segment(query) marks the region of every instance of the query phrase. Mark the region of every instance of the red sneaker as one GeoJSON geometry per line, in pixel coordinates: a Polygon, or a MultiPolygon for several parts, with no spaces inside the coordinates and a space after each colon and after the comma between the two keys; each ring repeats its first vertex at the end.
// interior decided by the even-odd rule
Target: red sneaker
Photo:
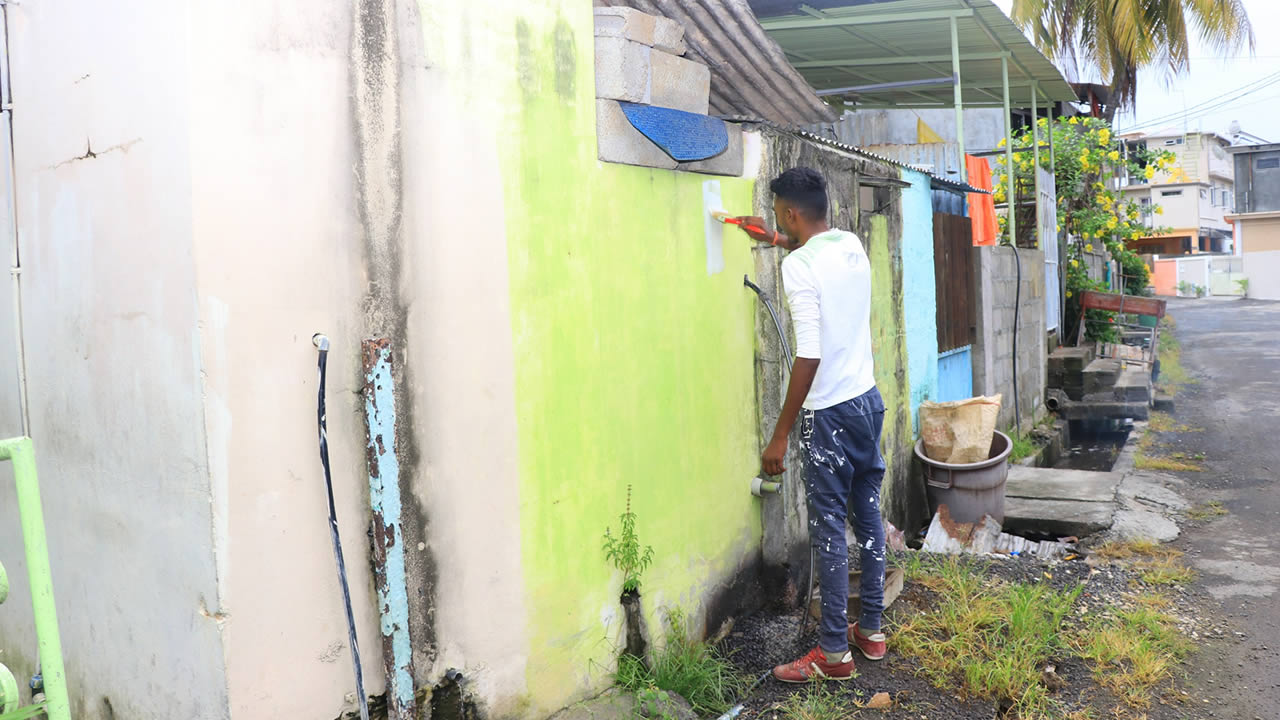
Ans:
{"type": "Polygon", "coordinates": [[[869,636],[864,636],[859,630],[858,624],[856,622],[848,627],[848,636],[850,643],[856,645],[861,652],[868,660],[877,661],[883,659],[886,653],[886,637],[884,633],[880,632],[873,633],[869,636]]]}
{"type": "Polygon", "coordinates": [[[852,653],[847,652],[841,663],[829,663],[821,647],[815,647],[807,654],[794,662],[774,667],[773,676],[780,681],[791,683],[805,683],[815,680],[831,680],[844,681],[852,678],[855,668],[852,653]]]}

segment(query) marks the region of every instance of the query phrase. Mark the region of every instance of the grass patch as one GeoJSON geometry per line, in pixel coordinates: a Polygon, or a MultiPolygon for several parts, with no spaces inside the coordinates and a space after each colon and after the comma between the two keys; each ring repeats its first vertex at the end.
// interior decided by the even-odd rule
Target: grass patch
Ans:
{"type": "Polygon", "coordinates": [[[1170,457],[1158,457],[1140,449],[1135,454],[1135,468],[1142,470],[1164,471],[1175,472],[1203,472],[1203,467],[1197,463],[1182,459],[1170,457]]]}
{"type": "Polygon", "coordinates": [[[1016,433],[1010,435],[1012,443],[1012,448],[1010,454],[1010,461],[1016,463],[1039,452],[1041,446],[1035,442],[1029,437],[1016,433]]]}
{"type": "Polygon", "coordinates": [[[849,699],[830,690],[825,682],[817,682],[809,685],[804,689],[791,695],[775,709],[783,720],[842,720],[853,717],[853,706],[849,699]]]}
{"type": "MultiPolygon", "coordinates": [[[[1163,446],[1157,443],[1154,430],[1160,431],[1150,424],[1139,440],[1137,449],[1134,456],[1135,465],[1136,469],[1147,470],[1181,472],[1202,472],[1203,468],[1197,461],[1205,459],[1204,453],[1197,453],[1190,455],[1183,453],[1174,453],[1168,457],[1157,454],[1163,446]]],[[[1152,413],[1153,421],[1161,423],[1172,422],[1172,418],[1163,413],[1152,413]],[[1162,415],[1169,420],[1155,420],[1155,415],[1162,415]]]]}
{"type": "Polygon", "coordinates": [[[1159,333],[1158,346],[1158,356],[1160,364],[1160,372],[1156,387],[1170,395],[1175,395],[1186,385],[1194,382],[1183,365],[1181,359],[1181,345],[1174,332],[1176,323],[1171,316],[1166,316],[1163,330],[1159,333]]]}
{"type": "Polygon", "coordinates": [[[1186,516],[1193,521],[1202,522],[1214,518],[1223,516],[1228,514],[1227,509],[1218,501],[1211,501],[1206,503],[1196,506],[1186,512],[1186,516]]]}
{"type": "Polygon", "coordinates": [[[1112,691],[1126,704],[1134,708],[1145,708],[1151,706],[1151,695],[1158,686],[1172,679],[1172,671],[1191,649],[1191,644],[1178,630],[1175,618],[1159,609],[1139,603],[1136,608],[1116,610],[1108,614],[1091,616],[1086,622],[1086,631],[1075,640],[1075,651],[1092,664],[1095,680],[1112,691]]]}
{"type": "MultiPolygon", "coordinates": [[[[1168,586],[1187,584],[1195,579],[1195,572],[1180,561],[1183,552],[1148,539],[1126,541],[1112,541],[1105,543],[1094,550],[1094,555],[1105,560],[1131,562],[1143,582],[1149,585],[1168,586]]],[[[1160,596],[1153,595],[1148,597],[1146,606],[1150,609],[1164,609],[1168,604],[1154,604],[1165,599],[1160,596]]]]}
{"type": "Polygon", "coordinates": [[[1094,554],[1101,558],[1109,560],[1129,560],[1137,558],[1150,559],[1169,559],[1181,557],[1181,551],[1150,539],[1137,539],[1121,541],[1108,541],[1094,550],[1094,554]]]}
{"type": "Polygon", "coordinates": [[[621,657],[615,677],[616,684],[640,697],[650,696],[656,690],[676,693],[688,700],[694,711],[701,715],[717,715],[725,711],[745,688],[747,684],[728,659],[706,644],[689,640],[684,615],[678,611],[672,611],[667,618],[668,625],[663,646],[655,652],[652,667],[648,668],[638,659],[627,654],[621,657]]]}
{"type": "Polygon", "coordinates": [[[1195,571],[1173,558],[1165,559],[1140,563],[1136,566],[1139,570],[1141,579],[1147,584],[1161,586],[1185,585],[1193,581],[1196,576],[1195,571]]]}
{"type": "Polygon", "coordinates": [[[920,674],[937,687],[949,690],[959,686],[965,695],[991,700],[1010,706],[1018,718],[1037,718],[1052,715],[1056,704],[1042,682],[1042,669],[1051,657],[1065,648],[1061,627],[1081,588],[1060,592],[1044,585],[1009,583],[987,577],[981,564],[952,557],[932,560],[930,567],[917,575],[918,582],[937,593],[937,604],[929,611],[909,618],[895,632],[896,646],[903,655],[920,662],[920,674]]]}
{"type": "Polygon", "coordinates": [[[1148,425],[1149,430],[1157,432],[1176,432],[1180,433],[1193,432],[1203,432],[1202,428],[1196,428],[1183,424],[1177,422],[1172,415],[1162,411],[1152,411],[1149,416],[1148,425]]]}

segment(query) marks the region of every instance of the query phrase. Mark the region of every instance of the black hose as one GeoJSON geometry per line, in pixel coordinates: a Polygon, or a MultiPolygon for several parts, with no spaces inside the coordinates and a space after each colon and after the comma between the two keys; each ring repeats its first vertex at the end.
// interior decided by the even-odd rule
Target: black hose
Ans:
{"type": "Polygon", "coordinates": [[[319,375],[317,409],[320,457],[324,474],[327,493],[330,532],[341,587],[349,634],[349,643],[351,648],[356,686],[355,690],[359,708],[361,720],[369,720],[368,702],[364,691],[362,672],[356,629],[336,515],[327,441],[325,396],[327,355],[329,348],[329,339],[323,335],[318,334],[312,338],[318,349],[318,371],[319,375]]]}
{"type": "Polygon", "coordinates": [[[1013,371],[1013,391],[1014,395],[1013,402],[1015,413],[1015,436],[1021,437],[1022,427],[1020,419],[1020,411],[1018,381],[1018,334],[1020,303],[1021,275],[1020,257],[1017,250],[1016,244],[1010,244],[1015,260],[1016,274],[1013,335],[1012,367],[1013,371]]]}
{"type": "MultiPolygon", "coordinates": [[[[787,337],[779,317],[771,301],[761,288],[749,280],[748,276],[744,274],[744,285],[754,291],[770,313],[783,349],[784,357],[789,374],[792,370],[793,358],[787,337]]],[[[797,646],[801,647],[812,603],[817,558],[816,549],[811,542],[811,546],[808,588],[800,622],[796,642],[797,646]]],[[[803,424],[812,421],[807,415],[802,422],[802,437],[807,436],[803,424]]],[[[807,448],[803,448],[801,457],[803,473],[804,458],[807,454],[807,448]]]]}

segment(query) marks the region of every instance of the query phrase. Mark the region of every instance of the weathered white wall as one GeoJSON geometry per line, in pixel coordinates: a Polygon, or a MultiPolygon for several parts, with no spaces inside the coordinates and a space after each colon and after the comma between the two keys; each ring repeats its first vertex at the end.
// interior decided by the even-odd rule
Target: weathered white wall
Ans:
{"type": "MultiPolygon", "coordinates": [[[[14,103],[18,224],[22,260],[31,421],[43,489],[55,586],[75,718],[225,718],[226,690],[221,640],[207,449],[205,443],[195,265],[193,256],[187,10],[183,3],[128,0],[117,3],[30,3],[6,6],[14,103]]],[[[0,609],[6,662],[33,656],[27,618],[8,605],[0,609]]],[[[5,539],[6,554],[20,547],[5,539]]]]}
{"type": "MultiPolygon", "coordinates": [[[[507,130],[508,99],[477,91],[506,74],[516,51],[515,12],[554,14],[554,9],[528,7],[507,1],[495,21],[493,7],[466,2],[441,6],[426,2],[401,4],[401,87],[404,235],[402,288],[414,375],[411,389],[413,433],[421,468],[411,489],[412,501],[425,518],[427,549],[433,569],[431,598],[434,626],[429,666],[416,669],[432,682],[449,668],[466,668],[468,688],[481,698],[507,698],[516,704],[525,693],[530,624],[538,621],[524,612],[515,383],[504,186],[510,179],[498,150],[507,130]],[[463,218],[479,219],[476,232],[458,233],[463,218]],[[474,28],[497,23],[481,35],[474,28]]],[[[516,705],[487,707],[493,715],[519,716],[522,710],[516,705]]]]}
{"type": "MultiPolygon", "coordinates": [[[[381,652],[368,558],[368,498],[358,343],[372,334],[388,334],[407,355],[402,415],[406,518],[424,540],[407,548],[415,573],[407,588],[427,629],[413,638],[419,685],[428,686],[450,666],[468,667],[469,688],[481,697],[519,698],[525,691],[526,622],[517,598],[521,582],[512,359],[498,138],[501,100],[478,92],[511,53],[471,51],[469,29],[487,21],[484,9],[459,6],[422,16],[414,3],[398,3],[398,17],[357,21],[358,10],[391,3],[292,0],[170,3],[136,0],[128,4],[9,5],[18,116],[18,206],[24,252],[32,420],[46,493],[55,577],[77,718],[114,717],[125,718],[333,718],[342,711],[353,686],[345,624],[328,533],[315,426],[316,358],[310,335],[322,330],[331,336],[328,420],[335,490],[370,694],[383,691],[381,652]],[[393,104],[375,108],[354,99],[355,67],[379,70],[393,104]],[[444,241],[442,218],[485,217],[485,237],[444,241]],[[389,26],[399,33],[400,57],[367,57],[367,40],[389,26]]],[[[15,596],[0,612],[6,663],[28,675],[32,643],[20,564],[5,556],[15,580],[15,596]]],[[[0,427],[17,434],[16,382],[0,381],[0,427]]],[[[9,348],[7,287],[0,295],[0,348],[9,348]]],[[[14,356],[0,351],[0,379],[16,375],[14,356]]],[[[4,547],[17,547],[12,522],[0,526],[4,547]]]]}
{"type": "Polygon", "coordinates": [[[358,150],[350,101],[351,3],[285,1],[190,4],[190,80],[180,100],[190,106],[192,232],[206,411],[202,428],[207,437],[218,558],[230,708],[233,718],[335,718],[354,686],[346,624],[329,536],[325,488],[318,455],[315,419],[317,354],[310,337],[325,331],[332,340],[328,385],[328,435],[340,529],[360,634],[366,692],[381,693],[384,683],[369,561],[368,497],[360,375],[361,307],[367,286],[352,170],[358,150]]]}

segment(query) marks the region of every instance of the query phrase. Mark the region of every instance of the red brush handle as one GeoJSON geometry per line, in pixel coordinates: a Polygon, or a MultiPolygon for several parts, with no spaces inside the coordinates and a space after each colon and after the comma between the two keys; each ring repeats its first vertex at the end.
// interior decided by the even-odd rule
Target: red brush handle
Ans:
{"type": "MultiPolygon", "coordinates": [[[[762,228],[742,223],[742,220],[738,218],[724,218],[724,222],[732,225],[736,225],[746,231],[751,231],[763,234],[768,233],[767,229],[762,228]]],[[[773,240],[768,242],[772,243],[777,246],[778,240],[778,235],[777,231],[773,231],[773,240]]]]}

